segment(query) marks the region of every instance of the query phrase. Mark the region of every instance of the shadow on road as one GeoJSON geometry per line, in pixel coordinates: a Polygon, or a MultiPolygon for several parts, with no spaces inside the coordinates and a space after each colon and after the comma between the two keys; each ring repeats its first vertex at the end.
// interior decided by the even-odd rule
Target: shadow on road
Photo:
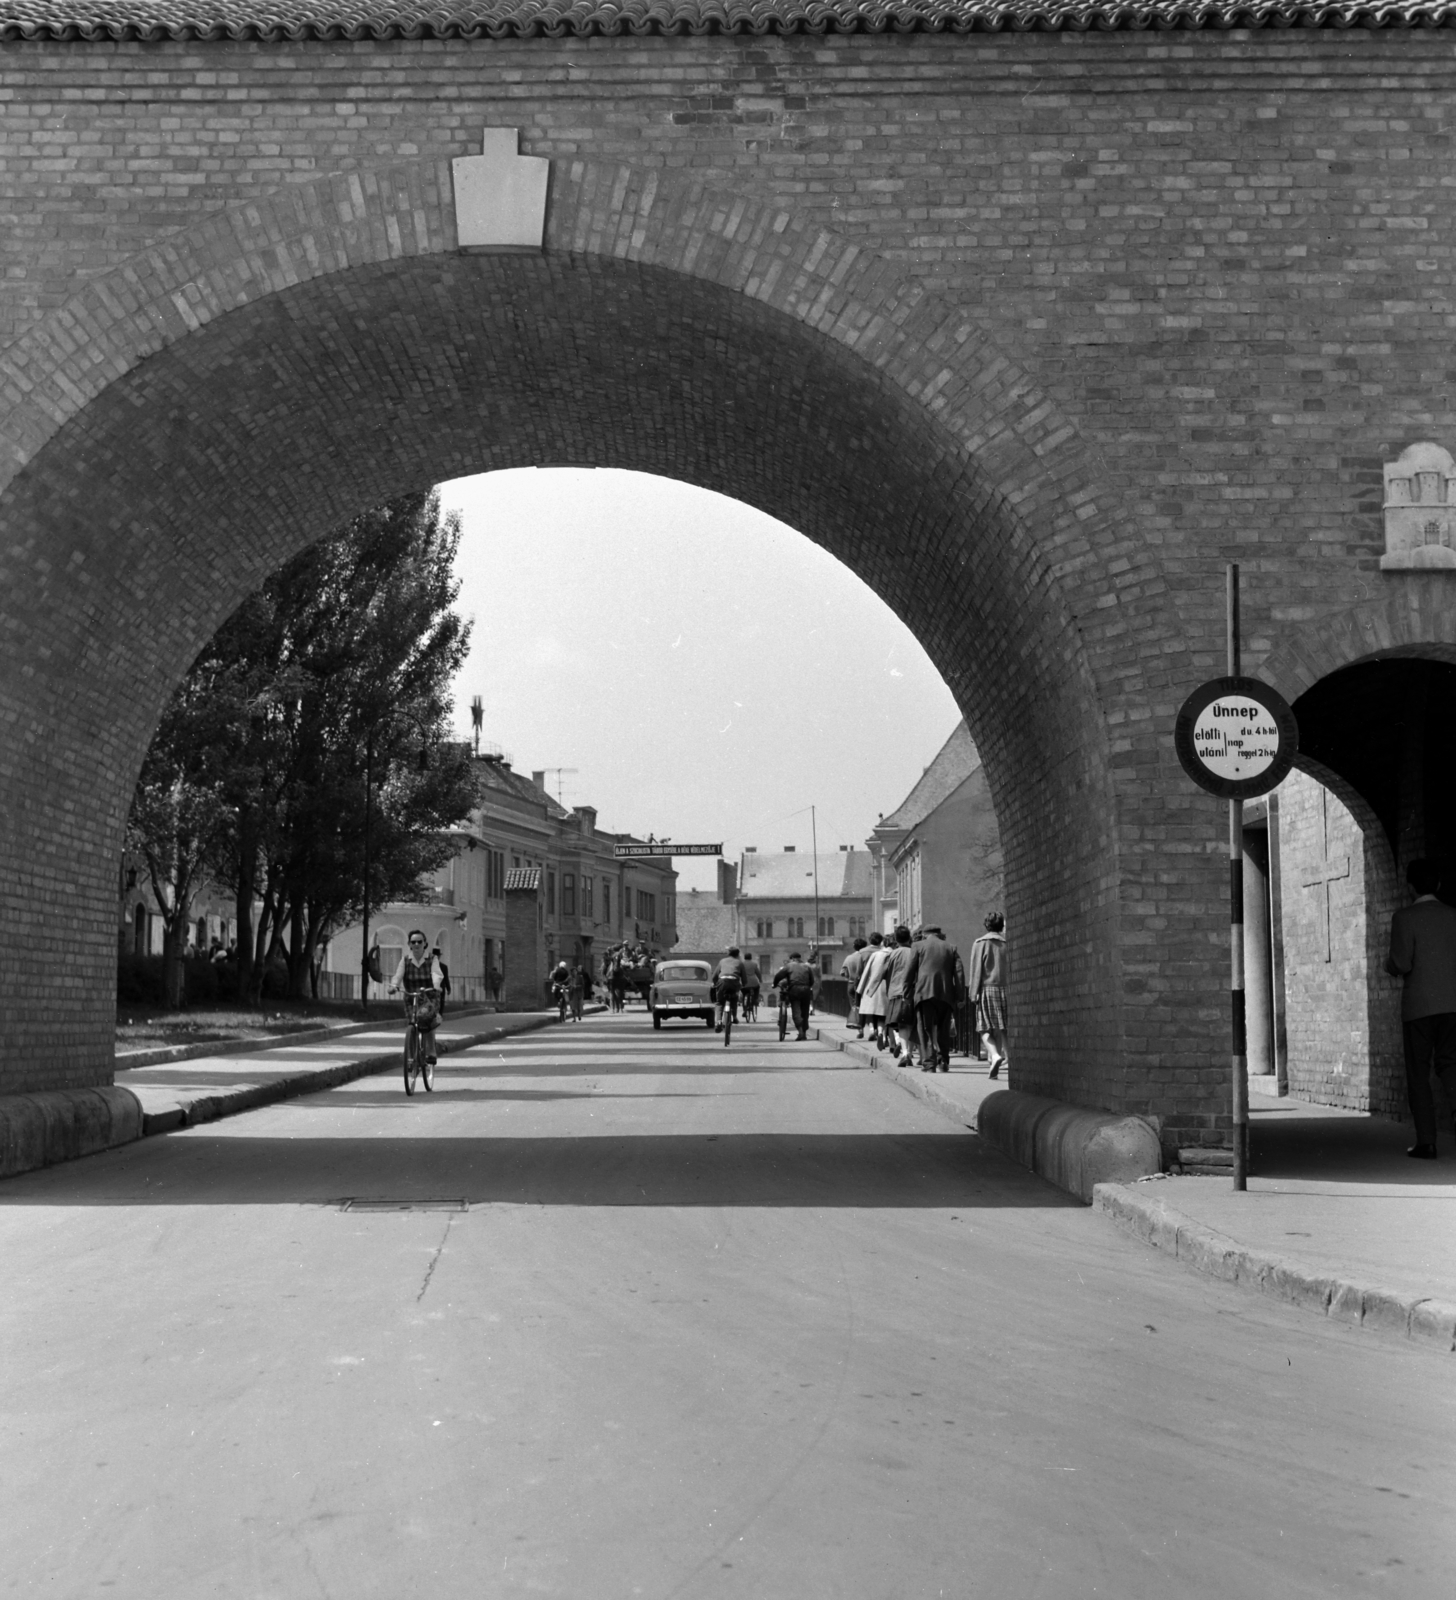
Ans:
{"type": "Polygon", "coordinates": [[[337,1203],[347,1198],[419,1201],[458,1199],[474,1204],[859,1208],[1062,1208],[1078,1203],[1016,1166],[977,1137],[948,1127],[944,1133],[847,1135],[785,1134],[459,1138],[257,1138],[195,1130],[0,1184],[0,1206],[168,1206],[337,1203]]]}

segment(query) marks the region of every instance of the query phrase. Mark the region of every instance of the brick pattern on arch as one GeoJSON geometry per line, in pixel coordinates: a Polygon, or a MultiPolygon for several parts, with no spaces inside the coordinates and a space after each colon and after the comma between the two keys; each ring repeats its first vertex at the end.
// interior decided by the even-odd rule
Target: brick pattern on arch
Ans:
{"type": "MultiPolygon", "coordinates": [[[[1072,434],[1002,354],[867,253],[795,223],[788,213],[686,184],[673,193],[626,170],[574,164],[556,180],[550,242],[586,262],[598,256],[642,261],[772,308],[839,353],[840,366],[894,399],[898,426],[918,434],[914,477],[859,486],[861,502],[895,519],[855,538],[856,505],[843,502],[837,526],[824,527],[824,494],[803,491],[844,466],[819,442],[820,461],[790,461],[799,486],[745,492],[741,462],[713,485],[765,505],[839,552],[915,626],[965,706],[992,769],[1006,773],[998,806],[1012,851],[1012,904],[1025,903],[1019,959],[1030,1014],[1023,1028],[1024,1081],[1085,1099],[1116,1099],[1115,939],[1109,921],[1111,818],[1098,754],[1101,726],[1079,636],[1057,599],[1042,546],[1060,536],[1062,558],[1088,562],[1092,499],[1072,434]]],[[[69,843],[93,871],[90,920],[102,924],[105,868],[134,766],[168,684],[238,592],[353,508],[338,480],[305,508],[243,499],[256,517],[288,515],[288,533],[270,540],[235,525],[224,564],[214,552],[188,573],[174,559],[186,536],[175,512],[144,496],[146,515],[117,506],[110,529],[147,530],[120,580],[98,597],[96,557],[75,534],[89,514],[78,502],[74,462],[90,457],[98,404],[146,377],[149,447],[125,453],[171,479],[196,514],[225,466],[179,370],[204,391],[217,385],[211,332],[253,312],[266,323],[285,299],[391,262],[398,268],[447,253],[450,228],[438,205],[444,172],[426,164],[286,190],[275,203],[220,216],[94,283],[10,349],[1,367],[10,476],[38,450],[53,463],[16,479],[21,501],[49,501],[50,543],[70,544],[74,584],[87,594],[84,629],[65,652],[70,678],[99,672],[126,686],[126,709],[103,733],[94,705],[86,714],[87,738],[110,740],[109,760],[91,762],[110,788],[88,840],[69,843]],[[188,594],[157,617],[145,553],[166,551],[170,586],[188,594]],[[142,614],[148,619],[147,662],[121,665],[119,641],[142,614]],[[56,516],[69,503],[70,526],[60,535],[56,516]]],[[[67,1048],[67,1081],[96,1081],[98,1017],[67,1048]]],[[[59,599],[50,564],[27,575],[23,557],[8,573],[40,579],[24,610],[37,620],[59,599]]],[[[862,469],[888,433],[853,426],[842,433],[862,469]]],[[[15,1054],[35,1063],[41,1037],[15,1030],[15,1054]]],[[[458,469],[426,451],[416,471],[435,478],[458,469]]],[[[31,654],[44,663],[57,648],[37,631],[31,654]]],[[[370,473],[355,466],[342,479],[355,493],[370,473]]],[[[647,469],[672,470],[675,462],[648,452],[647,469]]],[[[502,466],[523,459],[520,444],[496,456],[502,466]]],[[[33,1081],[34,1069],[18,1062],[10,1081],[33,1081]]],[[[352,392],[388,393],[376,377],[352,392]]],[[[679,471],[706,482],[701,465],[679,471]]],[[[374,497],[402,486],[390,477],[374,497]]]]}
{"type": "Polygon", "coordinates": [[[1055,1074],[1075,1036],[1088,1077],[1098,1068],[1097,1032],[1115,1036],[1114,985],[1097,977],[1113,946],[1091,828],[1075,850],[1045,847],[1046,834],[1071,839],[1092,783],[1085,735],[1098,726],[1061,618],[1024,580],[1008,505],[922,406],[835,341],[714,282],[595,255],[559,253],[536,259],[447,255],[385,262],[320,276],[213,319],[135,366],[77,412],[8,486],[3,514],[34,551],[67,552],[65,567],[17,564],[8,655],[32,666],[25,698],[8,689],[18,731],[8,793],[39,785],[45,798],[18,840],[22,889],[42,844],[71,868],[70,883],[44,879],[44,897],[65,908],[67,936],[30,927],[13,953],[13,971],[40,968],[35,1022],[16,1012],[10,1084],[94,1081],[110,1019],[105,1006],[55,1008],[48,978],[63,958],[79,992],[104,991],[113,942],[114,855],[122,808],[155,718],[176,675],[238,596],[286,556],[364,504],[415,482],[534,460],[596,460],[670,473],[749,500],[807,532],[850,563],[916,628],[952,682],[977,686],[968,706],[988,754],[1006,773],[1003,825],[1030,888],[1022,948],[1023,983],[1049,1000],[1024,1030],[1026,1059],[1055,1074]]]}

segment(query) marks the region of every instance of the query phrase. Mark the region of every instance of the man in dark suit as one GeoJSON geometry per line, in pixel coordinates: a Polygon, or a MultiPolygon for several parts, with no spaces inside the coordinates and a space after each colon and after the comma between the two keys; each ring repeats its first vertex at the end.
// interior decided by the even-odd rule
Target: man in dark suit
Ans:
{"type": "Polygon", "coordinates": [[[1433,1067],[1450,1099],[1456,1099],[1456,911],[1436,898],[1440,883],[1438,869],[1423,859],[1408,864],[1406,879],[1416,897],[1413,904],[1394,913],[1386,972],[1404,979],[1402,1015],[1408,1096],[1416,1130],[1416,1143],[1406,1154],[1419,1159],[1436,1159],[1436,1113],[1430,1078],[1433,1067]]]}
{"type": "Polygon", "coordinates": [[[951,1015],[955,1005],[966,989],[965,971],[958,951],[946,942],[939,926],[927,926],[913,947],[905,984],[905,994],[913,996],[922,1052],[922,1072],[949,1071],[951,1015]]]}

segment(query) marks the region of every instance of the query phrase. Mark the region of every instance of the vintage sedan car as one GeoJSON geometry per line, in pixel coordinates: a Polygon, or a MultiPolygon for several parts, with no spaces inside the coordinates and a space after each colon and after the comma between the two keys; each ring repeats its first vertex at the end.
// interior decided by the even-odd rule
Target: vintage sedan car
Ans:
{"type": "Polygon", "coordinates": [[[711,994],[712,970],[707,961],[667,959],[656,964],[649,994],[649,1004],[654,1028],[661,1028],[664,1017],[699,1017],[712,1027],[716,1018],[711,994]]]}

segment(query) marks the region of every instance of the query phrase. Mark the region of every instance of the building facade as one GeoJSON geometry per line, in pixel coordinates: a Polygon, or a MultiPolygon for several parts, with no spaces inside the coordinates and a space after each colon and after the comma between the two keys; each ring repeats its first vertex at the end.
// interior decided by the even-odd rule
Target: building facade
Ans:
{"type": "Polygon", "coordinates": [[[965,951],[983,930],[983,919],[990,910],[1005,910],[1005,872],[999,833],[983,762],[962,720],[901,805],[878,822],[868,842],[874,903],[882,932],[901,922],[914,929],[927,924],[941,926],[949,940],[965,951]]]}
{"type": "Polygon", "coordinates": [[[866,852],[845,848],[816,856],[789,848],[779,854],[746,849],[739,861],[734,909],[735,942],[758,957],[766,977],[795,950],[812,960],[823,976],[837,976],[857,937],[864,937],[873,923],[870,859],[866,852]]]}
{"type": "MultiPolygon", "coordinates": [[[[676,943],[676,874],[669,857],[616,858],[616,845],[643,843],[634,836],[599,830],[595,807],[564,808],[545,791],[545,772],[517,773],[501,755],[475,757],[478,803],[468,820],[455,830],[456,852],[432,877],[419,901],[389,903],[370,916],[370,941],[380,946],[381,966],[387,984],[403,954],[407,933],[418,926],[441,952],[456,1000],[497,1001],[516,1008],[542,1003],[547,972],[560,958],[600,973],[600,951],[626,939],[661,954],[676,943]],[[507,958],[509,878],[522,873],[539,875],[513,881],[535,893],[540,952],[527,963],[507,958]]],[[[357,923],[336,934],[326,953],[327,986],[339,998],[358,995],[362,929],[357,923]]],[[[371,996],[383,987],[371,984],[371,996]]]]}

